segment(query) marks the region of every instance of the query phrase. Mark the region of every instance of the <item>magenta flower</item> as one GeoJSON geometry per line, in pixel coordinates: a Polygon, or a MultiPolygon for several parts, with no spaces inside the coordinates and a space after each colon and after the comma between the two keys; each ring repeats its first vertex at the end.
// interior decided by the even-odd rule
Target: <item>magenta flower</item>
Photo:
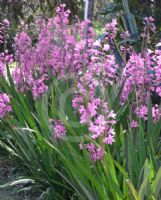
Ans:
{"type": "Polygon", "coordinates": [[[4,26],[9,27],[10,25],[10,21],[9,23],[8,19],[4,19],[2,23],[3,23],[4,26]]]}
{"type": "Polygon", "coordinates": [[[88,112],[90,115],[90,117],[92,117],[96,115],[97,111],[96,112],[97,108],[97,107],[95,103],[94,102],[90,102],[89,104],[88,102],[88,109],[87,107],[88,112]]]}
{"type": "Polygon", "coordinates": [[[98,115],[97,119],[96,117],[95,123],[98,125],[102,125],[103,127],[106,123],[105,118],[104,116],[100,114],[101,115],[98,115]]]}
{"type": "Polygon", "coordinates": [[[154,123],[158,122],[160,120],[161,116],[161,108],[157,105],[156,105],[152,107],[152,115],[154,123]]]}
{"type": "Polygon", "coordinates": [[[114,39],[116,37],[117,31],[117,23],[116,19],[112,19],[111,23],[107,23],[105,26],[106,33],[109,39],[114,39]]]}
{"type": "Polygon", "coordinates": [[[0,60],[0,76],[3,76],[4,74],[5,67],[4,62],[3,64],[0,60]]]}
{"type": "MultiPolygon", "coordinates": [[[[38,42],[33,46],[31,37],[27,33],[23,31],[18,34],[15,39],[14,49],[16,55],[15,57],[17,65],[13,73],[13,77],[18,90],[22,92],[26,92],[27,90],[31,90],[36,98],[45,92],[47,89],[44,83],[38,83],[42,76],[45,74],[47,75],[49,80],[55,75],[58,79],[66,79],[67,75],[74,77],[78,80],[78,74],[83,70],[84,66],[88,66],[91,55],[91,49],[93,49],[94,38],[95,36],[94,32],[92,28],[88,26],[90,22],[88,20],[81,23],[77,23],[72,26],[69,25],[69,19],[70,11],[66,9],[65,5],[63,4],[57,8],[56,16],[49,19],[47,23],[43,20],[37,20],[38,39],[37,37],[38,42]]],[[[81,85],[83,90],[83,85],[81,85]]]]}
{"type": "Polygon", "coordinates": [[[134,128],[138,127],[138,122],[134,120],[133,119],[130,125],[131,128],[134,128]]]}
{"type": "Polygon", "coordinates": [[[144,30],[142,34],[140,35],[144,38],[145,38],[148,43],[150,43],[151,38],[151,34],[152,34],[156,32],[156,27],[154,23],[154,18],[150,16],[151,17],[145,17],[144,20],[144,30]]]}
{"type": "Polygon", "coordinates": [[[1,26],[0,29],[0,44],[2,44],[6,43],[6,40],[8,35],[8,31],[10,23],[7,19],[4,19],[0,25],[1,26]]]}
{"type": "Polygon", "coordinates": [[[91,121],[89,125],[89,130],[91,133],[92,140],[93,138],[94,140],[98,138],[99,137],[104,134],[106,127],[105,125],[100,125],[102,124],[96,125],[91,121]]]}
{"type": "Polygon", "coordinates": [[[130,35],[128,31],[123,32],[125,33],[120,34],[121,38],[125,40],[130,37],[130,35]]]}
{"type": "Polygon", "coordinates": [[[81,116],[80,117],[80,123],[82,124],[87,123],[89,119],[89,115],[88,115],[87,111],[83,105],[81,105],[79,111],[81,116]]]}
{"type": "Polygon", "coordinates": [[[161,86],[157,86],[159,87],[156,87],[156,92],[161,98],[161,86]]]}
{"type": "Polygon", "coordinates": [[[47,91],[48,87],[48,86],[44,84],[45,78],[45,76],[42,77],[38,80],[34,80],[32,84],[33,86],[32,87],[32,91],[35,99],[42,95],[47,91]]]}
{"type": "Polygon", "coordinates": [[[114,135],[110,134],[109,135],[108,134],[106,138],[105,136],[104,143],[106,144],[110,144],[111,145],[115,142],[114,135]]]}
{"type": "Polygon", "coordinates": [[[99,147],[97,148],[95,144],[91,143],[90,144],[86,144],[85,147],[90,154],[91,159],[95,161],[100,160],[102,160],[104,155],[104,151],[103,148],[99,147]]]}
{"type": "Polygon", "coordinates": [[[145,16],[144,21],[145,26],[144,29],[145,34],[148,30],[149,31],[155,32],[156,31],[156,27],[154,23],[154,19],[151,15],[150,17],[146,17],[145,16]]]}
{"type": "Polygon", "coordinates": [[[54,121],[55,126],[54,124],[54,131],[53,135],[55,139],[59,139],[65,136],[66,136],[66,130],[62,122],[58,120],[54,121]]]}
{"type": "Polygon", "coordinates": [[[148,118],[148,107],[144,105],[141,106],[136,109],[136,114],[141,118],[145,120],[149,119],[148,118]]]}
{"type": "Polygon", "coordinates": [[[81,96],[76,95],[72,100],[72,104],[73,108],[76,108],[74,109],[78,108],[79,108],[79,107],[83,102],[83,97],[81,96]]]}
{"type": "Polygon", "coordinates": [[[7,114],[8,113],[12,111],[12,106],[11,108],[9,96],[5,93],[1,93],[3,94],[0,94],[0,118],[2,118],[6,116],[7,114]]]}

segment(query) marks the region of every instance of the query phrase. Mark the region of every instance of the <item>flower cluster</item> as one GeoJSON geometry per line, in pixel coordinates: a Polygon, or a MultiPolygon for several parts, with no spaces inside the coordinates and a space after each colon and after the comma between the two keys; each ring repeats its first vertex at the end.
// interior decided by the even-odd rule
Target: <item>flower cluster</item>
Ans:
{"type": "MultiPolygon", "coordinates": [[[[88,124],[88,128],[90,135],[93,140],[97,140],[98,138],[102,138],[103,143],[108,144],[112,144],[114,141],[114,134],[113,125],[116,123],[115,116],[114,112],[108,109],[108,105],[106,101],[97,97],[97,90],[101,89],[99,84],[99,80],[97,80],[97,73],[95,77],[94,74],[86,72],[83,76],[80,77],[79,81],[77,86],[78,90],[73,100],[73,107],[79,112],[80,116],[80,123],[83,124],[88,124]]],[[[103,97],[104,88],[103,89],[102,94],[103,97]]],[[[104,82],[102,78],[102,83],[104,82]]]]}
{"type": "Polygon", "coordinates": [[[11,108],[9,96],[5,93],[1,93],[0,96],[0,118],[2,118],[6,116],[7,114],[8,113],[12,111],[12,108],[11,108]]]}
{"type": "Polygon", "coordinates": [[[112,19],[112,22],[111,23],[107,23],[105,26],[106,36],[107,34],[108,39],[114,39],[116,37],[117,31],[117,20],[116,19],[112,19]]]}
{"type": "Polygon", "coordinates": [[[154,67],[153,72],[155,75],[154,83],[155,87],[154,88],[156,93],[161,97],[161,50],[156,50],[154,56],[152,56],[152,58],[154,62],[154,67]]]}
{"type": "Polygon", "coordinates": [[[131,128],[134,128],[138,127],[138,122],[134,120],[133,119],[130,125],[131,128]]]}
{"type": "Polygon", "coordinates": [[[38,94],[43,94],[47,89],[46,85],[42,85],[41,78],[45,73],[49,82],[53,75],[59,79],[74,75],[77,78],[78,73],[82,70],[84,66],[87,66],[91,55],[90,50],[92,46],[94,39],[94,32],[92,28],[90,28],[86,31],[89,25],[90,21],[85,21],[81,23],[77,23],[70,27],[69,24],[69,17],[70,11],[66,9],[64,4],[57,8],[57,15],[53,18],[49,19],[47,23],[41,20],[37,21],[38,38],[38,42],[34,46],[31,37],[27,33],[23,31],[18,34],[15,39],[14,49],[16,54],[16,60],[17,66],[13,73],[13,77],[16,85],[19,91],[32,90],[34,97],[37,98],[38,94]],[[41,92],[38,92],[38,84],[40,83],[41,92]],[[39,81],[33,81],[35,80],[41,80],[39,81]]]}
{"type": "Polygon", "coordinates": [[[103,160],[102,159],[104,155],[104,149],[101,147],[96,147],[96,145],[92,143],[88,144],[86,144],[85,147],[90,154],[91,159],[95,161],[99,160],[103,160]]]}
{"type": "Polygon", "coordinates": [[[142,37],[146,39],[149,44],[151,39],[151,34],[156,32],[156,27],[154,23],[154,18],[150,16],[151,17],[145,17],[144,20],[144,29],[142,34],[141,35],[142,37]]]}
{"type": "Polygon", "coordinates": [[[0,59],[0,76],[3,76],[4,75],[5,65],[0,59]]]}
{"type": "Polygon", "coordinates": [[[136,108],[136,111],[135,111],[138,116],[143,119],[146,120],[148,119],[148,107],[144,105],[140,105],[142,106],[136,108]]]}
{"type": "Polygon", "coordinates": [[[0,44],[4,44],[6,42],[7,34],[9,28],[10,22],[6,19],[4,19],[0,24],[0,44]]]}
{"type": "Polygon", "coordinates": [[[45,76],[42,76],[40,79],[36,80],[34,80],[33,85],[33,89],[32,87],[33,94],[35,98],[35,99],[43,94],[47,91],[48,87],[48,86],[44,84],[45,78],[45,76]]]}
{"type": "Polygon", "coordinates": [[[59,139],[65,136],[66,136],[66,130],[63,124],[60,120],[55,120],[54,123],[54,130],[53,135],[55,139],[59,139]]]}
{"type": "Polygon", "coordinates": [[[5,52],[0,53],[0,76],[4,76],[6,71],[6,63],[12,64],[13,62],[13,55],[11,54],[9,54],[8,50],[5,50],[5,52]]]}
{"type": "Polygon", "coordinates": [[[120,34],[120,37],[124,40],[128,39],[129,37],[130,39],[130,33],[128,31],[124,31],[126,32],[120,34]]]}
{"type": "Polygon", "coordinates": [[[130,57],[130,58],[126,65],[124,69],[123,75],[125,82],[125,84],[122,95],[122,101],[125,101],[128,97],[129,93],[133,90],[136,92],[140,102],[146,102],[148,101],[147,90],[148,92],[152,84],[152,78],[148,73],[151,68],[149,54],[146,58],[146,59],[140,55],[133,53],[130,57]],[[143,95],[140,95],[141,94],[143,95]]]}
{"type": "MultiPolygon", "coordinates": [[[[115,134],[113,126],[116,122],[114,110],[109,110],[107,100],[105,99],[106,93],[106,87],[115,83],[118,66],[113,55],[113,51],[109,44],[103,44],[99,41],[93,42],[93,49],[91,49],[92,56],[89,62],[87,67],[80,73],[78,77],[77,90],[75,93],[72,104],[75,110],[79,113],[80,117],[80,124],[87,124],[91,139],[94,141],[102,141],[102,144],[107,145],[105,144],[112,145],[115,141],[114,136],[115,134]]],[[[84,146],[90,154],[92,159],[96,161],[102,159],[104,152],[103,148],[98,148],[93,144],[95,143],[91,143],[84,146]]],[[[105,26],[112,28],[107,31],[107,36],[111,31],[111,34],[116,32],[116,22],[115,20],[105,26]]],[[[111,39],[115,39],[111,35],[111,39]]]]}
{"type": "Polygon", "coordinates": [[[159,121],[161,117],[161,110],[157,104],[153,106],[152,109],[152,116],[155,123],[159,121]]]}
{"type": "Polygon", "coordinates": [[[13,55],[10,55],[6,49],[6,42],[8,35],[8,31],[10,23],[9,22],[7,19],[4,19],[0,24],[0,39],[1,51],[3,52],[0,52],[0,76],[4,76],[5,72],[5,63],[7,62],[12,63],[13,61],[13,55]],[[3,49],[4,51],[1,50],[3,49]]]}
{"type": "MultiPolygon", "coordinates": [[[[134,53],[130,56],[130,58],[125,67],[123,74],[123,80],[125,80],[125,83],[122,94],[122,102],[125,102],[128,98],[130,93],[134,92],[136,101],[133,102],[134,112],[140,117],[145,120],[147,120],[148,116],[148,102],[150,98],[152,93],[154,93],[154,92],[160,96],[161,85],[161,79],[160,72],[161,68],[160,61],[160,50],[156,50],[153,55],[153,53],[146,51],[143,55],[134,53]]],[[[157,118],[154,114],[153,117],[154,122],[159,120],[160,112],[158,107],[157,109],[157,118]]],[[[153,111],[154,110],[157,105],[153,107],[153,111]]]]}

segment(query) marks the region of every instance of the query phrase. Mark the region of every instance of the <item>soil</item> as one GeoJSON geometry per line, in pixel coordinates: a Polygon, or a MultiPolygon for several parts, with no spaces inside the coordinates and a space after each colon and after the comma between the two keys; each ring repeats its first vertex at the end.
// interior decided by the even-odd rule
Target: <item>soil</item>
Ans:
{"type": "MultiPolygon", "coordinates": [[[[15,175],[13,173],[14,167],[10,160],[6,157],[8,156],[0,155],[0,186],[4,184],[5,184],[11,181],[15,180],[15,175]]],[[[28,195],[26,195],[23,193],[18,193],[18,189],[22,188],[20,187],[22,186],[16,186],[12,187],[6,187],[2,189],[1,186],[0,189],[0,200],[33,200],[33,198],[30,197],[28,193],[28,195]]],[[[34,200],[36,200],[36,198],[34,198],[34,200]]]]}

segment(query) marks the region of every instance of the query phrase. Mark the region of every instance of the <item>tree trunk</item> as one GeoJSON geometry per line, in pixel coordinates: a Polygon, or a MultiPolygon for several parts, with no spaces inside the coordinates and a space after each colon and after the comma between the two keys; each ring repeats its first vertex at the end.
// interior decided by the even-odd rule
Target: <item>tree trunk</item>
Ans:
{"type": "Polygon", "coordinates": [[[95,0],[89,0],[88,14],[88,19],[92,20],[91,21],[92,23],[94,16],[94,8],[95,0]]]}

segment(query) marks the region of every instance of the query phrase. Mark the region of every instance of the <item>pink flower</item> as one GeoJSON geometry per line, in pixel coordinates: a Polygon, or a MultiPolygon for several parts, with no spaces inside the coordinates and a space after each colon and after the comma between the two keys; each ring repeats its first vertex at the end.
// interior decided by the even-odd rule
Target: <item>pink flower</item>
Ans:
{"type": "Polygon", "coordinates": [[[83,144],[81,142],[79,145],[80,150],[84,149],[83,148],[83,144]]]}
{"type": "Polygon", "coordinates": [[[120,35],[122,39],[126,40],[126,39],[130,37],[130,35],[128,31],[126,31],[120,35]]]}
{"type": "Polygon", "coordinates": [[[97,125],[101,125],[104,126],[106,124],[105,119],[106,118],[102,115],[98,115],[98,116],[95,122],[97,125]]]}
{"type": "Polygon", "coordinates": [[[136,53],[133,53],[130,57],[129,61],[127,63],[125,68],[123,72],[123,76],[125,80],[125,83],[122,94],[122,100],[124,103],[127,99],[130,93],[133,91],[135,92],[137,97],[139,98],[138,101],[147,103],[148,100],[147,95],[150,91],[154,81],[154,77],[153,76],[149,74],[149,70],[152,70],[151,67],[153,65],[152,60],[149,53],[145,52],[144,54],[144,58],[141,54],[137,55],[136,53]]]}
{"type": "Polygon", "coordinates": [[[104,155],[104,151],[102,147],[98,147],[98,149],[95,144],[91,143],[90,144],[86,144],[85,147],[90,154],[91,159],[95,161],[100,160],[102,160],[104,155]]]}
{"type": "Polygon", "coordinates": [[[89,104],[88,102],[88,111],[91,117],[95,116],[96,114],[97,107],[94,102],[90,102],[89,104]]]}
{"type": "Polygon", "coordinates": [[[108,115],[109,118],[111,118],[115,119],[116,115],[112,109],[108,115]]]}
{"type": "Polygon", "coordinates": [[[113,127],[110,127],[108,131],[108,134],[115,135],[115,131],[114,131],[113,127]]]}
{"type": "Polygon", "coordinates": [[[97,47],[101,47],[102,49],[101,41],[99,40],[97,40],[92,44],[97,47]]]}
{"type": "Polygon", "coordinates": [[[9,27],[10,23],[8,20],[9,19],[4,19],[2,23],[4,24],[2,25],[6,25],[4,26],[9,27]]]}
{"type": "Polygon", "coordinates": [[[8,31],[10,23],[7,19],[4,19],[0,25],[1,25],[0,30],[0,44],[1,44],[5,43],[8,35],[8,31]]]}
{"type": "Polygon", "coordinates": [[[161,86],[157,87],[156,88],[156,92],[161,98],[161,86]]]}
{"type": "Polygon", "coordinates": [[[38,80],[34,80],[32,84],[33,84],[32,89],[33,94],[35,99],[42,95],[47,91],[48,87],[48,86],[44,84],[45,76],[42,77],[38,80]]]}
{"type": "Polygon", "coordinates": [[[132,120],[131,125],[130,124],[131,128],[135,128],[138,127],[138,122],[134,120],[132,120]]]}
{"type": "Polygon", "coordinates": [[[150,16],[151,17],[145,17],[144,20],[145,27],[144,28],[144,32],[148,31],[148,29],[153,32],[154,32],[156,31],[156,27],[154,23],[154,18],[150,16]]]}
{"type": "Polygon", "coordinates": [[[4,71],[5,67],[4,62],[3,64],[0,60],[0,76],[3,76],[4,75],[4,71]]]}
{"type": "Polygon", "coordinates": [[[146,38],[147,42],[150,43],[151,37],[150,39],[151,34],[155,33],[156,31],[156,27],[154,23],[154,18],[150,16],[151,17],[145,17],[144,20],[144,30],[142,34],[140,35],[144,38],[146,38]]]}
{"type": "Polygon", "coordinates": [[[108,51],[110,48],[109,44],[105,44],[103,47],[104,52],[105,51],[108,51]]]}
{"type": "Polygon", "coordinates": [[[109,39],[114,39],[116,37],[117,31],[117,23],[116,19],[112,19],[112,22],[111,23],[107,23],[105,26],[106,33],[109,39]]]}
{"type": "Polygon", "coordinates": [[[12,106],[11,108],[9,96],[5,93],[1,93],[3,94],[0,94],[0,118],[2,118],[6,116],[7,114],[8,113],[12,111],[12,106]]]}
{"type": "Polygon", "coordinates": [[[141,118],[145,120],[147,120],[148,116],[148,107],[144,105],[141,106],[136,109],[136,114],[141,118]]]}
{"type": "Polygon", "coordinates": [[[115,142],[114,135],[110,134],[108,134],[108,135],[104,140],[105,145],[106,144],[110,144],[111,145],[115,142]]]}
{"type": "Polygon", "coordinates": [[[83,97],[81,96],[77,96],[79,95],[75,96],[72,100],[72,104],[73,108],[79,108],[79,107],[83,102],[83,97]]]}
{"type": "Polygon", "coordinates": [[[66,136],[66,130],[62,122],[58,120],[54,121],[55,125],[54,126],[54,131],[53,135],[55,139],[59,139],[65,136],[66,136]]]}
{"type": "Polygon", "coordinates": [[[79,111],[81,116],[80,117],[80,123],[84,124],[85,122],[86,124],[89,118],[89,116],[87,112],[87,111],[83,105],[81,106],[80,107],[79,111]]]}
{"type": "Polygon", "coordinates": [[[161,116],[161,110],[158,105],[156,105],[152,107],[152,116],[155,123],[159,121],[161,116]]]}

